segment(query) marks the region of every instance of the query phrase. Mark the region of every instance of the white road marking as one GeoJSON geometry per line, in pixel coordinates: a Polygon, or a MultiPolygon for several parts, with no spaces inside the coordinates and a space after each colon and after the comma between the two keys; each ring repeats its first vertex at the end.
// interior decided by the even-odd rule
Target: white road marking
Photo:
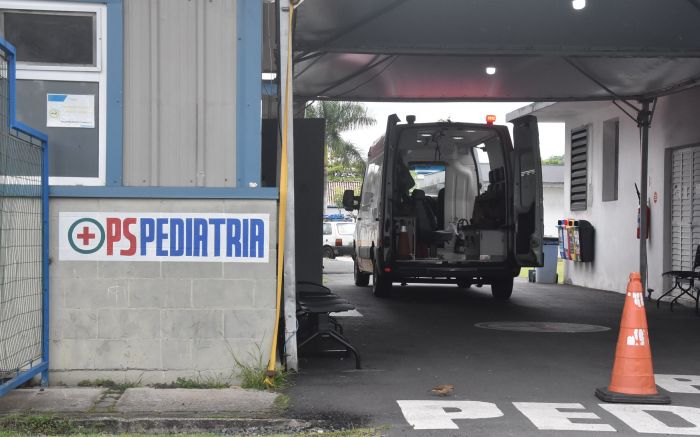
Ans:
{"type": "Polygon", "coordinates": [[[696,394],[700,394],[700,376],[694,375],[677,375],[655,374],[655,378],[656,384],[663,388],[665,390],[673,393],[696,394]]]}
{"type": "Polygon", "coordinates": [[[581,431],[587,431],[598,432],[602,431],[611,432],[617,432],[611,425],[600,423],[578,423],[572,422],[568,419],[579,419],[600,420],[599,416],[592,412],[560,411],[564,409],[582,410],[586,408],[580,403],[551,403],[529,402],[513,402],[514,406],[524,415],[540,430],[581,431]]]}
{"type": "Polygon", "coordinates": [[[351,311],[336,312],[330,313],[331,316],[338,317],[363,317],[363,316],[359,311],[355,310],[349,310],[351,311]]]}
{"type": "MultiPolygon", "coordinates": [[[[700,436],[700,408],[696,407],[669,405],[604,404],[597,404],[603,409],[609,412],[637,432],[641,434],[691,435],[700,436]],[[659,414],[653,415],[654,412],[662,412],[667,416],[672,414],[678,417],[672,426],[664,422],[664,416],[659,414]]],[[[452,430],[460,428],[454,421],[460,419],[482,419],[503,417],[503,413],[495,403],[476,401],[442,400],[398,400],[397,402],[407,422],[417,430],[452,430]]],[[[617,432],[613,426],[603,423],[589,423],[593,420],[603,420],[596,414],[589,411],[570,411],[586,409],[581,403],[514,402],[513,405],[539,430],[607,432],[617,432]]],[[[658,385],[671,393],[700,394],[700,375],[679,375],[655,374],[655,380],[658,385]]],[[[635,332],[632,338],[635,345],[646,341],[646,332],[635,332]]]]}
{"type": "Polygon", "coordinates": [[[503,417],[502,411],[493,403],[473,401],[449,401],[427,400],[396,400],[407,422],[417,430],[436,429],[459,429],[458,425],[452,421],[456,419],[478,419],[503,417]],[[458,411],[447,411],[446,409],[453,409],[458,411]]]}
{"type": "Polygon", "coordinates": [[[653,433],[675,435],[700,435],[700,408],[667,405],[605,404],[599,404],[601,408],[606,410],[624,422],[634,430],[640,433],[651,434],[653,433]],[[648,413],[651,411],[660,411],[673,413],[693,425],[691,426],[671,426],[667,425],[648,413]]]}

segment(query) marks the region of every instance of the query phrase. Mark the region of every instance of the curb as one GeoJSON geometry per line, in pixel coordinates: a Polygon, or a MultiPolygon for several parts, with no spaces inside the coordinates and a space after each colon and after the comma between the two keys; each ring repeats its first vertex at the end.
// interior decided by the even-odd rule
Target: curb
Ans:
{"type": "Polygon", "coordinates": [[[135,433],[146,434],[201,433],[244,434],[242,435],[299,432],[320,428],[321,422],[305,421],[294,419],[259,419],[237,418],[193,418],[149,417],[128,418],[116,417],[90,417],[88,418],[70,418],[70,422],[76,427],[101,433],[135,433]]]}

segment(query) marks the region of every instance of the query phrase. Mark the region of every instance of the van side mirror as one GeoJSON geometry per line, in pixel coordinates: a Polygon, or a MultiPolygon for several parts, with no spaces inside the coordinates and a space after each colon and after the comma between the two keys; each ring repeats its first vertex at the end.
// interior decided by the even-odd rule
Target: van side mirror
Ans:
{"type": "Polygon", "coordinates": [[[350,212],[356,209],[359,209],[359,203],[360,199],[359,196],[355,196],[353,190],[345,190],[343,195],[343,199],[342,203],[345,210],[350,212]]]}

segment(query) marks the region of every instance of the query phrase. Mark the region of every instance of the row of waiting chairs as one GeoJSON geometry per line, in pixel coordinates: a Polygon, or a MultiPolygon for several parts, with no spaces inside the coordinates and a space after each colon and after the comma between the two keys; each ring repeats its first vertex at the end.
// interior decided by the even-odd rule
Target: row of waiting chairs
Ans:
{"type": "Polygon", "coordinates": [[[355,306],[341,297],[333,293],[329,288],[317,283],[299,281],[297,285],[297,319],[299,324],[298,333],[298,350],[301,355],[307,350],[324,353],[334,353],[339,349],[331,349],[324,345],[330,343],[340,347],[341,352],[354,354],[356,369],[361,369],[361,362],[359,352],[344,335],[342,326],[335,317],[330,314],[354,310],[355,306]]]}

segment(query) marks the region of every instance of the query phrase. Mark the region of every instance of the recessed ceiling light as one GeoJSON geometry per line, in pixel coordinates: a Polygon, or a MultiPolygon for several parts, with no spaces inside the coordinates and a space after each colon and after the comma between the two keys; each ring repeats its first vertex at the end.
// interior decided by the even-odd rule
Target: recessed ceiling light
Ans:
{"type": "Polygon", "coordinates": [[[572,7],[576,10],[580,10],[586,7],[586,0],[572,0],[572,7]]]}
{"type": "Polygon", "coordinates": [[[485,70],[487,75],[494,75],[496,72],[496,67],[492,66],[487,66],[485,70]]]}

